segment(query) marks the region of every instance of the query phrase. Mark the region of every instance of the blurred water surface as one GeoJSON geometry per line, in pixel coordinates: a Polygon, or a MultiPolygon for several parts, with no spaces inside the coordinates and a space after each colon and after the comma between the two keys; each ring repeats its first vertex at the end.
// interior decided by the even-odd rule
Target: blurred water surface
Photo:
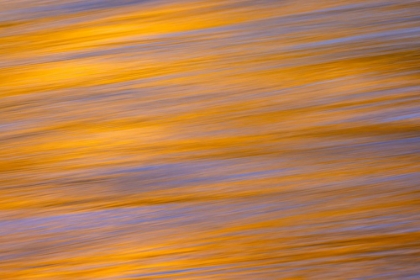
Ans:
{"type": "Polygon", "coordinates": [[[0,279],[11,279],[110,279],[420,279],[419,174],[420,2],[413,0],[220,0],[202,1],[110,0],[58,1],[0,0],[0,279]]]}

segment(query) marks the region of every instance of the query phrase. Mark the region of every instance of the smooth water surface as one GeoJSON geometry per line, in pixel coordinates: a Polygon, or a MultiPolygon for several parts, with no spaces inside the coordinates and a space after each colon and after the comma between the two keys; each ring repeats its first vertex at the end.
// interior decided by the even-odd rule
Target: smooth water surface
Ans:
{"type": "Polygon", "coordinates": [[[110,0],[58,1],[0,0],[0,279],[83,280],[158,279],[244,279],[249,280],[294,279],[358,279],[420,279],[420,156],[420,2],[415,0],[167,0],[110,0]]]}

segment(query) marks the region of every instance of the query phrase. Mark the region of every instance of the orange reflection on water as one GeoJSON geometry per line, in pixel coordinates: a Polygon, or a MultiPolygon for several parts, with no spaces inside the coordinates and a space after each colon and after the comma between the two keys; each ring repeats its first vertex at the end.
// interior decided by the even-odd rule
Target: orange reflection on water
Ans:
{"type": "Polygon", "coordinates": [[[358,1],[270,1],[225,0],[209,1],[109,1],[4,1],[0,2],[0,82],[0,279],[87,279],[415,279],[419,277],[418,167],[419,157],[419,62],[420,30],[417,1],[378,0],[358,1]]]}

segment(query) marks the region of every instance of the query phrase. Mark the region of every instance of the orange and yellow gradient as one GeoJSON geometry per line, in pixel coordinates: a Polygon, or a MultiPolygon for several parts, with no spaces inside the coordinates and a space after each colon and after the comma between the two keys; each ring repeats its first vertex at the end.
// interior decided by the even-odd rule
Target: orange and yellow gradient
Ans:
{"type": "Polygon", "coordinates": [[[419,4],[417,0],[206,0],[70,0],[58,1],[0,0],[0,280],[77,280],[180,279],[253,280],[296,279],[321,280],[420,279],[420,156],[420,39],[419,4]]]}

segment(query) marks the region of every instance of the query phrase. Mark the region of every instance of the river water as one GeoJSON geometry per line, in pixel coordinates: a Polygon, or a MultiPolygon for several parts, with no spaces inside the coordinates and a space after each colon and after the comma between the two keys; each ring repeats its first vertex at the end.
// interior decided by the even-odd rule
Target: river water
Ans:
{"type": "Polygon", "coordinates": [[[420,2],[415,0],[167,0],[110,0],[58,1],[0,0],[0,278],[6,280],[23,279],[59,280],[180,279],[244,279],[249,280],[294,279],[420,279],[420,177],[419,173],[420,129],[420,2]]]}

